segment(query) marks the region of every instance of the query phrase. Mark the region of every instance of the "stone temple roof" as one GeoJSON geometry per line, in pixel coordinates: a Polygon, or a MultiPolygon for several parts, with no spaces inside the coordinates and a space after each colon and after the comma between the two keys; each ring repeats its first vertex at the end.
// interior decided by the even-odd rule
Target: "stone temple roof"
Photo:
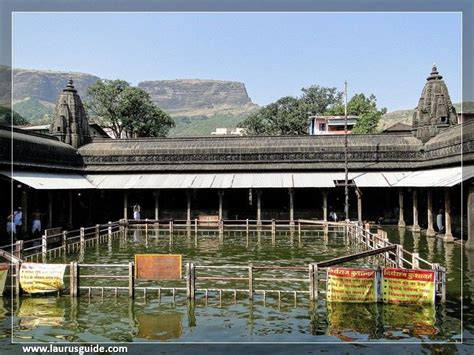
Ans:
{"type": "MultiPolygon", "coordinates": [[[[187,138],[150,138],[123,140],[103,139],[83,146],[77,150],[49,136],[13,129],[15,159],[14,163],[17,168],[56,169],[92,172],[155,172],[224,171],[309,171],[340,170],[344,168],[344,136],[279,136],[257,137],[236,136],[187,138]]],[[[389,135],[385,134],[367,135],[348,135],[349,169],[368,170],[390,170],[413,169],[459,164],[462,148],[466,159],[474,160],[468,153],[473,151],[474,124],[465,124],[463,130],[457,125],[447,129],[424,144],[410,134],[389,135]]],[[[0,155],[0,164],[4,165],[9,162],[11,138],[10,129],[0,129],[0,140],[2,148],[0,155]]]]}
{"type": "MultiPolygon", "coordinates": [[[[160,139],[104,140],[83,146],[79,150],[88,171],[195,171],[204,170],[210,171],[299,170],[329,170],[342,168],[344,160],[344,136],[298,136],[236,137],[223,137],[177,138],[160,139]]],[[[348,135],[349,159],[353,168],[408,168],[421,158],[420,153],[423,144],[410,134],[393,136],[381,135],[348,135]]]]}
{"type": "Polygon", "coordinates": [[[60,142],[55,138],[50,136],[27,131],[20,129],[3,126],[0,126],[0,167],[5,168],[11,164],[11,159],[12,141],[13,143],[13,160],[15,168],[21,168],[23,167],[41,169],[72,170],[77,170],[82,168],[83,164],[82,160],[77,150],[67,144],[60,142]]]}

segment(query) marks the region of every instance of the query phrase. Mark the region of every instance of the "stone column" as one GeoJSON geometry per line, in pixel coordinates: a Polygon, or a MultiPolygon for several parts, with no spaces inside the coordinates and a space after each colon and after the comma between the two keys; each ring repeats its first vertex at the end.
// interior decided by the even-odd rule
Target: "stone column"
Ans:
{"type": "Polygon", "coordinates": [[[413,188],[413,222],[412,231],[418,233],[416,232],[420,232],[421,229],[418,223],[418,206],[417,189],[415,188],[413,188]]]}
{"type": "Polygon", "coordinates": [[[224,191],[220,190],[218,192],[218,197],[219,205],[218,210],[219,220],[222,220],[223,218],[223,199],[224,191]]]}
{"type": "Polygon", "coordinates": [[[357,199],[358,215],[358,222],[362,222],[362,193],[358,187],[356,190],[357,199]]]}
{"type": "Polygon", "coordinates": [[[159,220],[159,198],[160,192],[161,191],[157,190],[154,192],[155,200],[155,220],[159,220]]]}
{"type": "Polygon", "coordinates": [[[323,200],[323,221],[325,221],[326,223],[328,216],[328,210],[327,212],[328,206],[328,191],[326,190],[322,190],[323,200]]]}
{"type": "Polygon", "coordinates": [[[125,191],[124,194],[124,198],[123,213],[123,217],[126,221],[128,218],[128,191],[125,191]]]}
{"type": "Polygon", "coordinates": [[[290,225],[294,225],[294,190],[293,188],[289,188],[289,215],[290,225]]]}
{"type": "Polygon", "coordinates": [[[189,227],[191,224],[191,191],[189,190],[186,191],[187,199],[187,216],[186,223],[189,227]]]}
{"type": "Polygon", "coordinates": [[[399,194],[399,219],[398,226],[401,227],[405,227],[406,225],[405,221],[404,220],[403,201],[404,200],[403,191],[400,187],[399,194]]]}
{"type": "Polygon", "coordinates": [[[261,198],[262,192],[261,190],[257,190],[256,192],[257,196],[257,224],[260,225],[261,223],[261,198]]]}
{"type": "Polygon", "coordinates": [[[466,248],[470,249],[474,249],[474,182],[471,182],[468,187],[468,192],[467,207],[466,212],[467,210],[467,225],[468,229],[467,232],[468,232],[466,244],[465,243],[466,248]]]}
{"type": "Polygon", "coordinates": [[[454,240],[451,230],[451,218],[450,197],[450,192],[449,188],[446,188],[445,191],[445,234],[443,238],[444,242],[453,242],[454,240]]]}
{"type": "Polygon", "coordinates": [[[47,223],[48,228],[51,228],[52,226],[52,191],[48,191],[48,225],[47,223]]]}
{"type": "Polygon", "coordinates": [[[428,187],[427,194],[427,220],[428,225],[427,227],[426,236],[429,237],[435,236],[435,231],[433,227],[434,222],[433,219],[433,209],[432,192],[431,188],[428,187]]]}

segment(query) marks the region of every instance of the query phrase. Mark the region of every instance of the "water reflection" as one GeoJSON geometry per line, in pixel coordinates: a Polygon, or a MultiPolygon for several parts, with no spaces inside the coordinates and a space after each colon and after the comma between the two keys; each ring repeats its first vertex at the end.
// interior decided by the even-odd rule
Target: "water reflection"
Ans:
{"type": "Polygon", "coordinates": [[[136,318],[138,325],[138,331],[137,338],[149,340],[160,340],[162,341],[167,340],[180,339],[183,332],[182,319],[183,317],[181,313],[175,311],[171,311],[166,313],[161,312],[143,313],[136,316],[136,318]]]}
{"type": "Polygon", "coordinates": [[[427,260],[430,262],[433,262],[434,258],[435,248],[435,237],[426,237],[428,252],[427,260]]]}
{"type": "Polygon", "coordinates": [[[452,269],[453,267],[453,261],[454,247],[454,243],[445,243],[443,244],[444,248],[445,265],[448,269],[452,269]]]}
{"type": "Polygon", "coordinates": [[[413,243],[413,252],[418,253],[419,251],[419,243],[421,234],[418,232],[414,232],[412,233],[413,243]]]}
{"type": "Polygon", "coordinates": [[[21,330],[31,330],[41,326],[61,326],[65,321],[65,307],[64,302],[62,302],[60,298],[52,297],[30,297],[21,299],[20,306],[16,314],[19,319],[19,325],[21,330]]]}

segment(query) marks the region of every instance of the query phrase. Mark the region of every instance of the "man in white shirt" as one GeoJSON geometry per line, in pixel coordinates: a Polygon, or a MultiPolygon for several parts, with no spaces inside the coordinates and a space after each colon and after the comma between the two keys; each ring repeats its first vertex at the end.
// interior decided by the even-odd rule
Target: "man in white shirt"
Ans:
{"type": "Polygon", "coordinates": [[[18,208],[14,213],[13,218],[13,222],[15,225],[16,232],[18,236],[21,236],[22,232],[22,209],[23,208],[19,207],[18,208]]]}

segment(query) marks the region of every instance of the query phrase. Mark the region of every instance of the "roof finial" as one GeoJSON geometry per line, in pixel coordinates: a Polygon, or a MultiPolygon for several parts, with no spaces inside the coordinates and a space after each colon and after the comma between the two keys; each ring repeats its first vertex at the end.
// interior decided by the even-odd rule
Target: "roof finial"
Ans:
{"type": "Polygon", "coordinates": [[[433,63],[432,70],[432,72],[437,72],[437,68],[436,63],[433,63]]]}

